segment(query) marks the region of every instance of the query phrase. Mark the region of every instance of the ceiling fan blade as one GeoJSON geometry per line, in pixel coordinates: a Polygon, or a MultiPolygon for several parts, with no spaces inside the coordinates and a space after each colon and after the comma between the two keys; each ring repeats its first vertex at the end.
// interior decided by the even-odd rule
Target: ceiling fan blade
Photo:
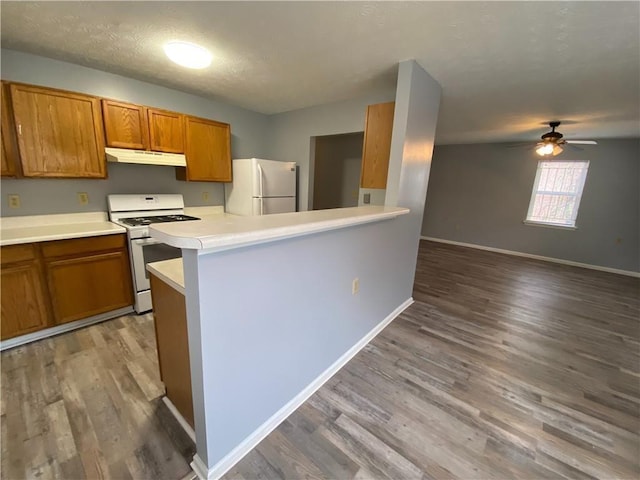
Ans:
{"type": "Polygon", "coordinates": [[[597,142],[593,140],[566,140],[566,143],[573,144],[592,145],[597,145],[597,142]]]}
{"type": "Polygon", "coordinates": [[[514,143],[505,145],[504,147],[507,148],[526,148],[531,146],[531,142],[521,142],[517,143],[514,143]]]}

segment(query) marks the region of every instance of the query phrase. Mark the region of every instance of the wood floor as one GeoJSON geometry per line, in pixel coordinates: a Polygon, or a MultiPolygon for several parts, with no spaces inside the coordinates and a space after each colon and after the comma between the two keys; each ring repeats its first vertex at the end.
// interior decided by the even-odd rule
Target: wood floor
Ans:
{"type": "Polygon", "coordinates": [[[159,377],[153,320],[151,315],[123,317],[3,352],[1,356],[2,383],[1,388],[1,478],[6,480],[33,479],[179,479],[191,471],[188,462],[195,452],[194,446],[160,399],[164,390],[159,377]]]}
{"type": "MultiPolygon", "coordinates": [[[[422,241],[412,305],[312,397],[231,470],[224,478],[425,479],[429,478],[490,479],[520,478],[635,479],[640,478],[640,279],[422,241]]],[[[151,319],[147,317],[127,317],[2,353],[2,478],[91,478],[178,479],[186,474],[193,449],[162,407],[151,319]]]]}

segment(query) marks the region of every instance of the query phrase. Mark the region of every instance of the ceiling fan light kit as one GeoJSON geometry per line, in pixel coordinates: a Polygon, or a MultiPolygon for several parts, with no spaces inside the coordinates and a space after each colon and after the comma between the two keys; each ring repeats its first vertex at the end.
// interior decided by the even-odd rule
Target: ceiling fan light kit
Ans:
{"type": "Polygon", "coordinates": [[[536,149],[536,153],[541,156],[552,154],[554,149],[552,144],[550,143],[539,143],[536,149]]]}
{"type": "Polygon", "coordinates": [[[555,156],[563,152],[562,145],[569,144],[597,145],[597,142],[592,140],[564,140],[563,136],[560,132],[556,132],[555,129],[560,125],[561,121],[552,121],[548,123],[552,130],[542,135],[541,138],[542,142],[538,143],[535,150],[538,155],[543,156],[555,156]]]}

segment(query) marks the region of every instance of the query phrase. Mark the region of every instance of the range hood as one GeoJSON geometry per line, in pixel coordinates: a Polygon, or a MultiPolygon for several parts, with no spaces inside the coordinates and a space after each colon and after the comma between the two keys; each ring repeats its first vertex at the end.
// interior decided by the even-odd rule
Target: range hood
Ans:
{"type": "Polygon", "coordinates": [[[105,148],[106,157],[108,162],[143,164],[151,165],[174,166],[186,167],[186,158],[184,154],[167,153],[148,151],[127,149],[115,148],[105,148]]]}

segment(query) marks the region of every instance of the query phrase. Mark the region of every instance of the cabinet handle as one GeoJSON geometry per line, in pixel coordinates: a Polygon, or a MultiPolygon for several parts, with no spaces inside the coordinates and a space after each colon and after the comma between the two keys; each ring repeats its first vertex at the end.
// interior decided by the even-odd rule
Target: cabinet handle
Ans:
{"type": "Polygon", "coordinates": [[[20,124],[18,124],[18,133],[21,137],[22,133],[22,125],[20,124]]]}

